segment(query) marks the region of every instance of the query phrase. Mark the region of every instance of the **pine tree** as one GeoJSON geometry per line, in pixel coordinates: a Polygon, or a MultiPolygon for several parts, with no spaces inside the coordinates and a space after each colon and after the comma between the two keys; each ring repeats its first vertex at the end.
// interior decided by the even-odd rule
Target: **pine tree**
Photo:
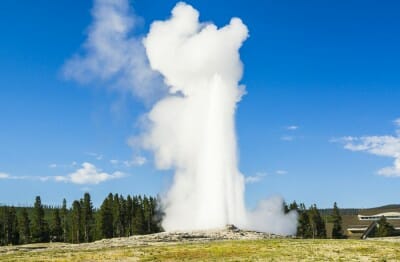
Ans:
{"type": "Polygon", "coordinates": [[[120,237],[121,235],[121,221],[120,206],[120,202],[119,195],[117,194],[115,194],[112,201],[113,222],[113,229],[114,237],[120,237]]]}
{"type": "Polygon", "coordinates": [[[85,192],[84,196],[82,208],[82,214],[84,237],[85,242],[89,242],[92,241],[93,237],[93,225],[94,223],[93,218],[94,220],[93,213],[93,206],[91,200],[90,194],[85,192]]]}
{"type": "Polygon", "coordinates": [[[81,228],[82,226],[82,216],[81,205],[79,201],[75,200],[73,203],[72,207],[71,216],[71,239],[72,243],[79,243],[81,242],[82,234],[81,228]]]}
{"type": "Polygon", "coordinates": [[[2,246],[6,245],[6,222],[7,218],[6,211],[6,207],[0,207],[0,246],[2,246]]]}
{"type": "Polygon", "coordinates": [[[297,236],[303,238],[311,238],[312,236],[312,230],[309,215],[306,209],[304,204],[300,204],[299,211],[298,209],[299,214],[297,232],[297,236]]]}
{"type": "Polygon", "coordinates": [[[121,236],[128,236],[128,232],[127,217],[127,202],[123,196],[121,195],[119,199],[120,211],[120,218],[121,232],[121,236]]]}
{"type": "Polygon", "coordinates": [[[62,224],[61,220],[60,213],[59,209],[55,208],[53,212],[52,223],[50,228],[51,236],[51,240],[57,242],[62,241],[63,235],[63,231],[62,224]]]}
{"type": "Polygon", "coordinates": [[[144,221],[143,202],[141,196],[135,196],[133,200],[134,204],[134,214],[132,223],[133,233],[136,234],[143,234],[144,232],[144,221]]]}
{"type": "Polygon", "coordinates": [[[382,216],[379,220],[375,231],[374,234],[375,237],[386,237],[391,236],[393,235],[395,230],[393,226],[389,222],[388,224],[387,220],[385,216],[382,216]]]}
{"type": "Polygon", "coordinates": [[[94,209],[89,194],[85,193],[84,197],[78,201],[73,202],[71,209],[67,209],[67,203],[64,198],[61,209],[50,206],[44,206],[41,202],[40,196],[37,196],[31,214],[26,208],[22,208],[20,212],[16,212],[16,209],[12,207],[0,207],[0,245],[17,244],[24,244],[34,242],[60,241],[78,243],[83,241],[88,242],[103,238],[110,238],[116,236],[129,236],[135,234],[146,234],[162,231],[161,224],[162,213],[158,209],[158,199],[151,197],[138,195],[134,196],[128,195],[126,199],[121,195],[110,193],[98,210],[94,209]],[[45,212],[52,212],[48,222],[45,218],[45,212]]]}
{"type": "Polygon", "coordinates": [[[332,238],[337,239],[343,238],[342,225],[342,217],[341,217],[339,209],[336,202],[334,202],[332,218],[333,225],[332,234],[332,238]]]}
{"type": "Polygon", "coordinates": [[[66,199],[64,197],[61,210],[61,217],[62,235],[62,240],[63,242],[67,242],[68,240],[68,232],[69,228],[68,221],[68,212],[66,199]]]}
{"type": "Polygon", "coordinates": [[[295,210],[297,211],[299,208],[297,203],[295,202],[297,201],[293,201],[289,206],[289,209],[290,211],[295,210]]]}
{"type": "Polygon", "coordinates": [[[312,238],[326,238],[326,230],[325,223],[320,214],[318,210],[316,205],[315,204],[310,208],[309,213],[309,215],[311,224],[312,234],[312,238]]]}
{"type": "Polygon", "coordinates": [[[26,244],[31,242],[31,238],[30,221],[28,213],[26,208],[23,208],[20,217],[20,224],[19,222],[20,228],[20,241],[22,244],[26,244]]]}
{"type": "Polygon", "coordinates": [[[18,222],[15,208],[13,207],[7,207],[6,210],[6,244],[10,244],[14,245],[19,244],[19,233],[18,222]]]}
{"type": "Polygon", "coordinates": [[[100,213],[100,224],[99,222],[100,230],[98,230],[102,233],[100,235],[101,237],[99,238],[112,238],[113,236],[113,211],[112,207],[113,201],[113,195],[110,193],[108,197],[104,200],[100,208],[99,215],[100,213]]]}
{"type": "Polygon", "coordinates": [[[41,201],[40,196],[37,196],[35,200],[32,219],[32,225],[31,229],[32,233],[32,241],[35,242],[45,242],[49,241],[49,238],[48,225],[44,218],[44,209],[41,203],[41,201]]]}
{"type": "Polygon", "coordinates": [[[152,197],[149,197],[150,208],[151,212],[151,219],[150,223],[151,227],[151,232],[149,233],[153,233],[160,232],[161,216],[159,216],[158,212],[157,199],[152,197]]]}
{"type": "Polygon", "coordinates": [[[146,195],[144,195],[143,200],[143,207],[144,225],[144,233],[148,234],[151,233],[151,221],[153,216],[151,206],[149,200],[146,195]]]}
{"type": "Polygon", "coordinates": [[[289,207],[286,202],[287,201],[283,201],[282,206],[283,204],[283,210],[285,214],[289,213],[290,209],[289,211],[289,207]]]}
{"type": "Polygon", "coordinates": [[[94,211],[94,223],[93,234],[94,240],[99,240],[103,238],[103,236],[101,228],[101,213],[99,208],[95,213],[94,211]]]}
{"type": "Polygon", "coordinates": [[[127,196],[126,205],[126,219],[127,231],[127,235],[129,236],[133,235],[132,227],[133,209],[133,201],[131,196],[129,195],[127,196]]]}

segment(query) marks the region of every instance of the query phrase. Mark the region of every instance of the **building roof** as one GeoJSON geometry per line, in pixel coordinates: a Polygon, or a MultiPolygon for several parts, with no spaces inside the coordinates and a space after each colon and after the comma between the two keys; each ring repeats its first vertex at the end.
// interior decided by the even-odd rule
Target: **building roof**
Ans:
{"type": "Polygon", "coordinates": [[[370,214],[366,215],[362,214],[359,214],[358,217],[363,216],[367,216],[382,217],[382,216],[389,217],[400,217],[400,212],[395,212],[391,211],[393,212],[385,212],[377,214],[372,214],[374,215],[370,214]]]}
{"type": "Polygon", "coordinates": [[[376,208],[372,209],[364,209],[357,215],[342,215],[342,226],[345,232],[345,234],[349,234],[349,232],[362,234],[368,227],[372,223],[382,216],[388,217],[387,219],[389,223],[399,230],[400,228],[400,219],[394,218],[395,217],[400,217],[400,208],[386,208],[388,209],[382,208],[376,208]],[[363,217],[367,217],[367,219],[359,219],[363,217]]]}

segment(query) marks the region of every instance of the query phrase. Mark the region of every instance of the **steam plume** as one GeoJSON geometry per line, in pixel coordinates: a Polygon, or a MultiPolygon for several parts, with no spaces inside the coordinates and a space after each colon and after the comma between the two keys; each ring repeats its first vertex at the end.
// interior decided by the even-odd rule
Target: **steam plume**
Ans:
{"type": "Polygon", "coordinates": [[[267,202],[263,201],[260,205],[260,209],[250,213],[246,212],[244,201],[244,178],[238,169],[237,150],[234,120],[236,105],[240,100],[245,88],[238,84],[242,76],[242,65],[239,54],[239,49],[248,36],[248,29],[239,18],[233,18],[228,25],[218,29],[214,24],[203,24],[198,22],[199,14],[193,7],[179,2],[172,11],[172,15],[170,19],[153,23],[144,43],[151,67],[162,74],[166,83],[169,87],[170,94],[155,104],[148,116],[152,126],[143,139],[145,148],[154,150],[157,167],[163,169],[172,168],[176,170],[173,184],[166,196],[165,209],[166,216],[162,224],[166,230],[220,228],[227,224],[234,224],[242,228],[267,229],[276,233],[293,233],[295,214],[284,216],[282,210],[282,201],[277,199],[267,202]],[[274,223],[273,227],[260,225],[274,223]]]}
{"type": "Polygon", "coordinates": [[[131,37],[129,33],[135,23],[135,17],[130,14],[128,0],[96,0],[93,13],[94,21],[89,31],[88,39],[84,45],[85,53],[74,57],[67,62],[64,68],[64,74],[81,82],[94,79],[109,80],[113,88],[121,83],[131,84],[133,92],[141,98],[154,93],[157,77],[154,71],[158,71],[163,77],[169,93],[156,103],[147,115],[149,126],[140,138],[140,142],[143,147],[154,152],[156,165],[160,169],[174,169],[175,173],[172,184],[163,201],[165,215],[163,225],[166,230],[184,230],[220,228],[229,223],[242,228],[259,230],[280,234],[293,234],[296,230],[296,212],[285,215],[282,209],[282,198],[275,198],[261,201],[257,209],[250,211],[246,210],[244,202],[245,181],[243,175],[239,172],[234,118],[237,104],[244,93],[244,86],[239,85],[243,69],[239,54],[239,49],[248,36],[248,29],[239,18],[233,18],[228,25],[218,29],[213,23],[199,23],[199,14],[192,6],[179,2],[172,11],[172,16],[167,20],[154,22],[147,36],[143,40],[143,46],[140,38],[131,37]]]}
{"type": "Polygon", "coordinates": [[[94,6],[92,10],[93,21],[91,25],[88,29],[88,36],[86,40],[83,44],[81,50],[66,62],[63,68],[63,74],[68,79],[73,79],[80,83],[85,84],[92,82],[96,82],[96,84],[107,84],[110,88],[119,90],[122,92],[131,92],[136,96],[147,101],[153,101],[153,97],[157,97],[157,92],[159,93],[165,88],[161,85],[157,74],[149,68],[144,48],[139,37],[132,36],[132,33],[140,22],[140,18],[134,15],[127,0],[94,0],[94,6]]]}

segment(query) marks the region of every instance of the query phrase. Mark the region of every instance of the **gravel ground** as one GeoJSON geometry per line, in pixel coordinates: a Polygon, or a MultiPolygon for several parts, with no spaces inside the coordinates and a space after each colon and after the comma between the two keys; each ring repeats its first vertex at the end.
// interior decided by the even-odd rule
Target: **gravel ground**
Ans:
{"type": "Polygon", "coordinates": [[[225,229],[213,230],[185,231],[167,232],[145,235],[107,239],[100,240],[90,243],[75,244],[61,243],[45,243],[22,245],[0,247],[0,254],[8,254],[19,251],[29,251],[33,252],[48,251],[53,249],[62,250],[90,250],[114,247],[129,247],[136,246],[159,245],[164,245],[180,243],[189,243],[204,242],[236,240],[251,240],[272,239],[285,238],[287,237],[266,233],[253,231],[241,230],[232,225],[227,225],[225,229]]]}

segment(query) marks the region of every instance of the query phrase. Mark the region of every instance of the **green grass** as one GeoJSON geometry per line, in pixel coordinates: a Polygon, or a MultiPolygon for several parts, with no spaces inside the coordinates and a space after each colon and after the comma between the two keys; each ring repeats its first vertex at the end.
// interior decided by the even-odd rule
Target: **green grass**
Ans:
{"type": "Polygon", "coordinates": [[[0,261],[205,261],[318,261],[400,261],[400,242],[349,240],[312,240],[290,239],[272,239],[270,240],[244,241],[226,241],[206,243],[202,243],[144,246],[120,247],[113,247],[98,249],[87,249],[70,247],[65,249],[55,247],[47,250],[19,251],[0,255],[0,261]]]}

